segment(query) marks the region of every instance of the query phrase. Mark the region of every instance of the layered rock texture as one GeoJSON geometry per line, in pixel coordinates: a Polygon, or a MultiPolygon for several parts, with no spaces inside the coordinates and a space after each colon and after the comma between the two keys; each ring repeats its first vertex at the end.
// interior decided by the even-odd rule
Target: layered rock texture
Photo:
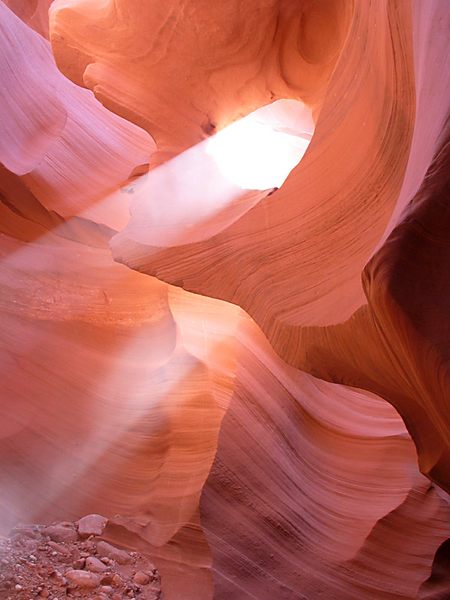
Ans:
{"type": "MultiPolygon", "coordinates": [[[[3,535],[22,523],[78,523],[73,539],[101,536],[103,547],[136,556],[157,566],[165,600],[443,600],[450,597],[450,210],[449,206],[450,6],[446,0],[362,1],[342,0],[166,1],[110,0],[0,1],[0,277],[1,283],[0,528],[3,535]],[[230,179],[211,143],[250,114],[302,149],[284,183],[252,189],[230,179]],[[84,537],[82,515],[104,514],[108,525],[84,537]]],[[[242,174],[257,170],[271,144],[258,139],[239,159],[242,174]]],[[[63,594],[78,595],[70,580],[91,571],[75,557],[63,594]]],[[[105,596],[146,597],[144,586],[129,588],[96,590],[105,596]]],[[[275,156],[261,167],[267,176],[275,156]]],[[[13,553],[10,537],[1,543],[13,553]]]]}

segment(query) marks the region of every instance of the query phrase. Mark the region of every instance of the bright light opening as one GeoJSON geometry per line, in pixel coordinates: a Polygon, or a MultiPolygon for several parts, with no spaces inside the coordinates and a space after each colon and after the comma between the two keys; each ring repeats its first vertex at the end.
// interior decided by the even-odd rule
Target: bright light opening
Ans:
{"type": "Polygon", "coordinates": [[[293,100],[281,100],[257,110],[154,169],[127,186],[126,191],[132,198],[130,205],[131,218],[125,228],[114,239],[117,244],[121,237],[150,246],[161,248],[199,242],[212,237],[232,224],[255,206],[267,194],[261,192],[281,187],[291,171],[301,160],[309,144],[314,128],[310,110],[300,102],[293,100]]]}
{"type": "Polygon", "coordinates": [[[300,161],[307,149],[314,130],[311,112],[301,103],[294,100],[281,100],[256,111],[229,126],[208,140],[206,151],[214,160],[222,173],[230,182],[244,189],[264,190],[282,186],[291,171],[300,161]]]}

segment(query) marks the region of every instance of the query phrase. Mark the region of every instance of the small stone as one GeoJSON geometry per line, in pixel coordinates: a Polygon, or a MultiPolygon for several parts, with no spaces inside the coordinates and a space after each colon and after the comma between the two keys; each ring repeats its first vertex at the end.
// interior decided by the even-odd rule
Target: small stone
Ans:
{"type": "Polygon", "coordinates": [[[16,584],[15,586],[15,590],[17,591],[21,591],[23,588],[20,584],[16,584]]]}
{"type": "Polygon", "coordinates": [[[117,548],[106,542],[101,541],[97,543],[97,551],[100,555],[105,556],[116,561],[117,563],[122,564],[129,564],[132,560],[131,556],[125,551],[117,548]]]}
{"type": "Polygon", "coordinates": [[[100,579],[98,575],[94,573],[81,570],[75,570],[71,569],[65,573],[65,577],[68,579],[69,585],[86,589],[92,589],[96,587],[100,584],[100,579]]]}
{"type": "Polygon", "coordinates": [[[100,559],[103,563],[107,565],[111,564],[112,561],[107,557],[101,557],[100,559]]]}
{"type": "Polygon", "coordinates": [[[101,580],[101,584],[108,586],[113,583],[113,575],[109,573],[107,574],[102,576],[101,580]]]}
{"type": "Polygon", "coordinates": [[[84,568],[86,561],[84,558],[80,558],[80,559],[75,560],[72,564],[73,569],[76,570],[80,570],[84,568]]]}
{"type": "Polygon", "coordinates": [[[32,554],[29,556],[29,560],[34,561],[38,560],[36,559],[38,558],[34,555],[32,554]]]}
{"type": "Polygon", "coordinates": [[[108,568],[104,563],[95,557],[90,557],[86,558],[85,564],[85,568],[90,571],[92,572],[99,573],[106,571],[108,568]]]}
{"type": "Polygon", "coordinates": [[[54,570],[54,571],[50,573],[50,578],[52,582],[57,584],[58,585],[63,585],[67,582],[63,576],[58,570],[54,570]]]}
{"type": "Polygon", "coordinates": [[[91,535],[98,536],[102,534],[109,519],[97,514],[92,514],[86,516],[82,518],[77,522],[78,532],[79,536],[83,538],[91,536],[91,535]]]}
{"type": "Polygon", "coordinates": [[[150,577],[145,572],[141,571],[137,571],[134,576],[133,579],[134,583],[138,584],[139,585],[147,585],[150,581],[150,577]]]}
{"type": "Polygon", "coordinates": [[[50,594],[51,593],[47,592],[49,591],[44,589],[39,592],[39,596],[43,598],[48,598],[50,594]]]}
{"type": "Polygon", "coordinates": [[[102,586],[101,586],[100,590],[105,593],[110,593],[114,590],[113,589],[111,586],[107,585],[104,585],[102,586]]]}
{"type": "MultiPolygon", "coordinates": [[[[63,546],[63,545],[53,541],[48,541],[48,546],[58,553],[61,554],[65,556],[69,556],[71,553],[69,549],[65,546],[63,546]]],[[[55,554],[52,553],[53,557],[55,554]]]]}
{"type": "Polygon", "coordinates": [[[55,542],[73,542],[77,540],[77,534],[72,524],[70,523],[61,523],[57,525],[51,525],[44,528],[43,533],[45,535],[55,542]]]}

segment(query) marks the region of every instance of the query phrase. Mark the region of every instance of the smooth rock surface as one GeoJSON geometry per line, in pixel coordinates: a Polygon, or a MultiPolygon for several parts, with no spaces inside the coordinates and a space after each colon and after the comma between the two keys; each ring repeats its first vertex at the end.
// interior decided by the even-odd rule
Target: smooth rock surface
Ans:
{"type": "Polygon", "coordinates": [[[120,549],[115,547],[108,543],[103,541],[97,542],[97,551],[101,556],[105,556],[115,561],[120,564],[126,564],[132,561],[128,553],[120,549]]]}
{"type": "MultiPolygon", "coordinates": [[[[18,529],[2,539],[1,592],[50,598],[65,593],[66,572],[98,577],[98,589],[84,589],[85,598],[123,598],[146,586],[140,597],[153,600],[163,593],[164,600],[442,600],[450,595],[448,564],[450,464],[449,161],[449,4],[446,0],[354,2],[350,0],[301,0],[211,1],[57,0],[50,2],[9,0],[0,4],[0,270],[2,335],[0,339],[0,530],[6,534],[19,522],[52,523],[18,529]],[[219,165],[207,164],[199,146],[249,113],[282,99],[302,103],[312,136],[303,158],[278,190],[242,190],[218,177],[219,165]],[[80,528],[81,515],[107,515],[106,526],[80,528]],[[44,560],[43,576],[31,590],[24,583],[44,560]],[[131,582],[140,570],[151,577],[148,585],[131,582]],[[100,576],[85,569],[98,560],[106,569],[100,576]],[[235,194],[215,205],[223,190],[235,194]]],[[[288,135],[304,133],[304,123],[294,119],[288,135]]]]}
{"type": "Polygon", "coordinates": [[[89,571],[93,572],[94,573],[100,573],[105,572],[108,568],[102,561],[95,557],[87,557],[85,561],[85,568],[89,571]]]}
{"type": "Polygon", "coordinates": [[[95,588],[99,585],[100,581],[99,576],[94,573],[84,571],[80,570],[69,570],[64,574],[69,583],[69,587],[78,587],[87,589],[91,589],[95,588]]]}
{"type": "Polygon", "coordinates": [[[77,534],[75,529],[71,523],[63,523],[55,525],[51,525],[45,528],[43,532],[54,542],[74,542],[77,538],[77,534]]]}
{"type": "Polygon", "coordinates": [[[92,535],[97,536],[102,534],[106,525],[107,525],[108,519],[100,515],[92,514],[93,515],[88,515],[82,518],[76,523],[77,527],[78,535],[81,537],[88,537],[92,535]]]}

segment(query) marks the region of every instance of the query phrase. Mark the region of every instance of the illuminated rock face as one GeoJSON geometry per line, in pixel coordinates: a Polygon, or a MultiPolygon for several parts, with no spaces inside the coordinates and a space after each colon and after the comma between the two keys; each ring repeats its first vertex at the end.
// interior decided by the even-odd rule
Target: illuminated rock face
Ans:
{"type": "Polygon", "coordinates": [[[450,528],[449,306],[448,109],[448,30],[450,11],[447,2],[266,1],[246,3],[59,0],[51,3],[48,29],[46,1],[0,3],[1,75],[0,163],[2,362],[0,433],[0,528],[5,531],[19,521],[51,522],[96,513],[109,517],[105,540],[149,554],[161,573],[165,599],[214,600],[447,598],[450,588],[446,558],[450,528]],[[226,126],[260,108],[258,126],[233,139],[226,126]],[[296,150],[283,156],[280,181],[270,172],[286,146],[270,154],[281,138],[296,150]],[[258,163],[265,172],[258,186],[258,163]]]}

